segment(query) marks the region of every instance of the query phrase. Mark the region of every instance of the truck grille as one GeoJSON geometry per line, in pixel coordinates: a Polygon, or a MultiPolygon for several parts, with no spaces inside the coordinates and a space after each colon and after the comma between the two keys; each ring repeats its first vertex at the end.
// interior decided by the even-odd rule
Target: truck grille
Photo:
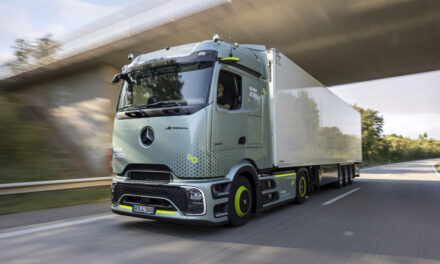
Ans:
{"type": "Polygon", "coordinates": [[[160,186],[150,185],[136,184],[116,183],[114,190],[112,193],[112,201],[115,205],[120,198],[124,194],[134,195],[155,197],[162,198],[166,198],[173,202],[180,210],[185,210],[187,206],[186,199],[187,195],[185,190],[179,187],[169,186],[160,186]]]}
{"type": "Polygon", "coordinates": [[[171,178],[171,174],[168,172],[145,171],[144,171],[129,171],[128,174],[128,178],[132,180],[147,181],[158,181],[169,182],[171,178]]]}

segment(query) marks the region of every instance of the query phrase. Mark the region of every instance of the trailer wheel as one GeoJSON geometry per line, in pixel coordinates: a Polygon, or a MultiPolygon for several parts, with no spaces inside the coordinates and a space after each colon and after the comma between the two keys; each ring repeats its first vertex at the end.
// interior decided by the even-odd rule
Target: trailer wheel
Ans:
{"type": "Polygon", "coordinates": [[[234,180],[232,184],[231,189],[229,196],[228,209],[230,224],[233,226],[240,226],[245,224],[248,220],[251,214],[252,204],[253,203],[252,198],[252,189],[248,180],[244,176],[240,176],[234,180]]]}
{"type": "Polygon", "coordinates": [[[297,174],[296,189],[296,194],[295,201],[297,204],[301,204],[305,202],[307,194],[308,188],[308,184],[307,175],[305,171],[304,170],[300,170],[297,174]]]}
{"type": "Polygon", "coordinates": [[[348,173],[349,175],[348,170],[348,166],[344,166],[342,167],[343,175],[343,186],[347,186],[348,184],[348,176],[349,178],[348,173]]]}
{"type": "Polygon", "coordinates": [[[348,167],[348,184],[352,184],[354,176],[354,170],[352,165],[346,167],[348,167]]]}
{"type": "Polygon", "coordinates": [[[343,187],[344,180],[343,173],[343,166],[339,166],[338,171],[338,177],[337,182],[335,182],[334,186],[339,189],[343,187]]]}

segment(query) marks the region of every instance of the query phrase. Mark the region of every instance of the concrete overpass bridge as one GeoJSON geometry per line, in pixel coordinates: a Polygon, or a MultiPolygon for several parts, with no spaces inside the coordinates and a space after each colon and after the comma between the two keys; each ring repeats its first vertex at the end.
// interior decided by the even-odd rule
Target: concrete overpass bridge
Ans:
{"type": "Polygon", "coordinates": [[[277,48],[326,85],[342,84],[440,69],[440,0],[361,0],[357,1],[343,0],[326,1],[258,0],[161,0],[132,6],[87,26],[61,43],[61,50],[40,60],[16,74],[2,68],[0,87],[23,94],[28,103],[47,109],[49,114],[62,132],[90,162],[90,166],[96,169],[97,174],[101,174],[106,145],[109,146],[112,121],[118,87],[111,86],[111,79],[127,61],[127,53],[140,54],[163,48],[167,45],[172,46],[209,39],[217,32],[225,41],[259,44],[277,48]]]}

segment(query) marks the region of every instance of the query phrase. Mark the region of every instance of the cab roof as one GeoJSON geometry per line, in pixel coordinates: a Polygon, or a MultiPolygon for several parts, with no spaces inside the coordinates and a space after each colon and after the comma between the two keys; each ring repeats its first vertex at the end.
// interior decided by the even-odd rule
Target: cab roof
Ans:
{"type": "Polygon", "coordinates": [[[137,69],[154,61],[159,61],[172,60],[183,57],[192,56],[190,55],[202,51],[217,51],[217,58],[236,57],[240,58],[239,64],[261,74],[265,78],[267,78],[267,61],[265,53],[267,48],[263,45],[250,45],[248,44],[236,45],[220,40],[216,41],[210,40],[205,40],[205,41],[166,48],[137,56],[132,62],[132,63],[124,67],[124,71],[129,71],[137,69]]]}

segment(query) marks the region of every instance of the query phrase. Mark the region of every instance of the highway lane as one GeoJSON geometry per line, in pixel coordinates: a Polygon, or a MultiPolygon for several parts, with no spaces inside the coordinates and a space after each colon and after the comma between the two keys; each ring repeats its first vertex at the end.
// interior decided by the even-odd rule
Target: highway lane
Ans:
{"type": "MultiPolygon", "coordinates": [[[[173,224],[113,215],[102,211],[103,205],[89,205],[98,208],[96,214],[83,216],[75,219],[66,219],[48,223],[41,220],[41,212],[25,213],[29,223],[34,217],[37,224],[30,227],[12,226],[13,218],[20,218],[23,214],[0,217],[0,224],[7,218],[9,223],[0,232],[0,263],[277,263],[440,263],[440,176],[433,172],[434,159],[381,166],[364,169],[354,184],[341,189],[325,188],[312,194],[304,205],[286,205],[252,218],[247,225],[238,228],[224,227],[202,227],[173,224]]],[[[56,209],[60,215],[70,208],[56,209]]]]}

